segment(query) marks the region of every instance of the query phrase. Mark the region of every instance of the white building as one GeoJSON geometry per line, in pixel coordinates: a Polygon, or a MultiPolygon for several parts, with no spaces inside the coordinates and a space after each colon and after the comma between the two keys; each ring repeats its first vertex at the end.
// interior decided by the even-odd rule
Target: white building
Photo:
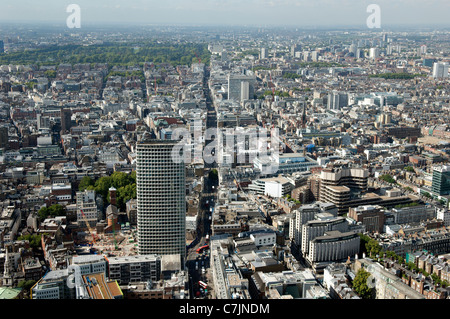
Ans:
{"type": "Polygon", "coordinates": [[[354,256],[359,252],[360,246],[360,238],[358,234],[351,232],[342,233],[338,231],[331,231],[324,234],[324,236],[317,237],[310,242],[309,252],[306,256],[306,260],[311,264],[319,262],[341,261],[346,259],[350,256],[354,256]]]}
{"type": "Polygon", "coordinates": [[[448,71],[449,67],[449,63],[447,62],[435,62],[433,66],[433,78],[445,78],[449,77],[449,73],[448,71]]]}
{"type": "Polygon", "coordinates": [[[77,218],[78,225],[86,225],[87,222],[92,227],[94,227],[99,219],[99,213],[96,202],[96,194],[94,190],[84,190],[86,191],[76,193],[77,218]]]}
{"type": "Polygon", "coordinates": [[[379,57],[380,55],[380,49],[375,47],[376,48],[371,48],[369,51],[369,56],[371,59],[375,59],[379,57]]]}
{"type": "Polygon", "coordinates": [[[260,179],[256,180],[249,185],[249,190],[253,191],[257,194],[262,195],[266,195],[270,196],[274,198],[278,198],[282,197],[291,192],[294,188],[294,181],[291,180],[285,177],[279,176],[279,177],[260,179]]]}
{"type": "Polygon", "coordinates": [[[104,256],[100,255],[82,255],[78,256],[74,256],[72,259],[72,265],[78,265],[80,270],[80,275],[86,275],[94,273],[103,273],[107,276],[108,263],[104,256]]]}
{"type": "Polygon", "coordinates": [[[436,212],[436,218],[443,221],[445,226],[447,227],[450,226],[450,212],[448,209],[442,208],[444,209],[437,209],[436,212]]]}
{"type": "Polygon", "coordinates": [[[271,246],[275,244],[276,244],[276,233],[274,232],[257,232],[259,233],[254,233],[249,236],[257,247],[262,246],[271,246]]]}

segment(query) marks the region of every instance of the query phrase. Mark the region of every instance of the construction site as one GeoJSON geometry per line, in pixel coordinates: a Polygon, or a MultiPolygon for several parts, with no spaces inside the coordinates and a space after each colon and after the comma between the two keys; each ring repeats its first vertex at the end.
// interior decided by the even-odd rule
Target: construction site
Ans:
{"type": "Polygon", "coordinates": [[[91,226],[91,224],[82,210],[81,210],[84,220],[84,227],[77,231],[74,240],[76,249],[78,254],[100,254],[108,256],[128,256],[137,254],[136,230],[131,227],[129,223],[121,224],[118,221],[118,217],[117,210],[110,210],[111,206],[107,210],[107,217],[106,221],[100,221],[95,224],[95,228],[91,226]]]}

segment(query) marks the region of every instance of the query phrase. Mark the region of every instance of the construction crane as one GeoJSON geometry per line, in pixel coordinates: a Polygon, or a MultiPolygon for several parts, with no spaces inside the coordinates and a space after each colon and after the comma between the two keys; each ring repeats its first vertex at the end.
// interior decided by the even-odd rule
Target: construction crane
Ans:
{"type": "Polygon", "coordinates": [[[116,236],[115,227],[114,214],[113,217],[112,226],[113,232],[113,236],[114,240],[115,250],[118,250],[118,246],[116,236]]]}

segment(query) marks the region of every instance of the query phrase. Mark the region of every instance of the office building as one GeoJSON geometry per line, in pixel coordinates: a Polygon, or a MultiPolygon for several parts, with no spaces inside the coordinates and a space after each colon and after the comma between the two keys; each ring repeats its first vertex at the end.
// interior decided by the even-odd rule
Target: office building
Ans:
{"type": "Polygon", "coordinates": [[[330,214],[323,214],[319,214],[318,219],[308,221],[307,223],[302,226],[302,234],[301,251],[304,257],[309,253],[310,242],[317,237],[323,236],[327,232],[331,231],[335,231],[345,232],[349,231],[349,225],[344,217],[335,217],[330,214]],[[323,215],[323,217],[319,216],[323,215]]]}
{"type": "Polygon", "coordinates": [[[156,254],[161,255],[179,255],[184,262],[186,245],[185,238],[186,191],[185,180],[185,164],[179,154],[172,156],[172,151],[179,141],[153,139],[146,137],[137,143],[136,177],[137,183],[137,217],[138,251],[140,255],[156,254]]]}
{"type": "Polygon", "coordinates": [[[330,93],[329,92],[327,103],[328,103],[327,108],[330,109],[334,110],[338,110],[344,107],[348,106],[348,94],[342,92],[334,91],[330,93]]]}
{"type": "Polygon", "coordinates": [[[290,53],[292,57],[295,57],[296,52],[301,51],[301,45],[297,44],[293,44],[292,46],[291,44],[290,53]]]}
{"type": "Polygon", "coordinates": [[[95,190],[84,190],[86,191],[78,192],[76,194],[77,218],[77,222],[80,227],[95,227],[99,219],[99,212],[97,207],[96,198],[96,194],[95,190]]]}
{"type": "Polygon", "coordinates": [[[339,187],[344,187],[350,191],[357,191],[361,192],[367,190],[369,173],[366,169],[359,168],[339,167],[330,167],[322,170],[320,177],[320,197],[321,201],[329,202],[333,202],[333,198],[327,195],[327,187],[333,187],[340,191],[339,187]]]}
{"type": "Polygon", "coordinates": [[[240,102],[243,96],[246,97],[248,96],[249,99],[253,99],[254,95],[255,86],[256,80],[255,76],[248,75],[228,74],[228,100],[234,100],[240,102]],[[244,95],[242,91],[243,86],[244,88],[244,95]],[[243,82],[247,83],[249,84],[243,84],[243,82]]]}
{"type": "Polygon", "coordinates": [[[68,284],[69,272],[67,268],[60,270],[54,270],[49,272],[34,285],[31,289],[31,299],[76,299],[76,293],[74,287],[68,284]]]}
{"type": "Polygon", "coordinates": [[[4,49],[4,41],[2,40],[0,40],[0,53],[4,53],[5,52],[4,49]]]}
{"type": "Polygon", "coordinates": [[[436,213],[435,208],[430,205],[419,205],[415,206],[398,208],[394,208],[389,212],[394,218],[394,223],[399,224],[412,224],[419,223],[425,221],[434,219],[436,217],[436,213]]]}
{"type": "Polygon", "coordinates": [[[317,162],[311,158],[300,153],[283,153],[281,154],[272,154],[268,156],[263,156],[257,157],[253,159],[253,167],[257,169],[264,175],[293,174],[291,173],[309,171],[311,168],[319,166],[317,162]]]}
{"type": "Polygon", "coordinates": [[[361,222],[366,228],[366,232],[376,232],[380,233],[383,232],[383,228],[385,221],[385,213],[383,207],[379,206],[374,206],[367,205],[363,206],[354,207],[349,209],[349,218],[350,218],[357,222],[361,222]]]}
{"type": "Polygon", "coordinates": [[[435,62],[435,59],[428,58],[424,58],[423,61],[423,66],[424,66],[432,68],[435,62]]]}
{"type": "Polygon", "coordinates": [[[82,255],[78,256],[74,256],[72,259],[72,265],[75,265],[79,267],[80,273],[82,275],[88,275],[94,273],[103,273],[106,277],[107,273],[107,260],[104,256],[100,255],[82,255]]]}
{"type": "Polygon", "coordinates": [[[359,235],[353,232],[348,232],[342,233],[339,231],[330,231],[321,236],[317,237],[310,241],[309,251],[306,257],[307,262],[315,269],[317,269],[318,264],[325,262],[342,261],[346,260],[350,256],[354,256],[360,251],[360,239],[359,235]]]}
{"type": "Polygon", "coordinates": [[[299,248],[301,247],[303,235],[303,225],[307,224],[310,221],[315,220],[317,215],[324,213],[328,214],[334,217],[337,217],[338,211],[335,205],[328,203],[320,202],[316,202],[313,204],[303,205],[297,209],[294,213],[289,225],[289,236],[291,240],[297,244],[299,248]]]}
{"type": "Polygon", "coordinates": [[[437,62],[433,64],[433,78],[437,79],[441,79],[449,77],[449,73],[448,71],[449,67],[449,63],[447,62],[437,62]]]}
{"type": "Polygon", "coordinates": [[[441,166],[433,168],[432,181],[432,192],[437,195],[449,195],[450,193],[450,166],[446,165],[441,166]]]}
{"type": "Polygon", "coordinates": [[[161,279],[161,257],[157,255],[137,255],[133,256],[124,256],[108,257],[109,280],[115,280],[120,285],[126,285],[130,283],[135,283],[151,281],[155,282],[161,279]]]}
{"type": "Polygon", "coordinates": [[[276,177],[256,180],[249,184],[248,189],[260,195],[266,195],[270,196],[274,198],[279,198],[291,193],[294,188],[294,181],[282,176],[276,177]]]}
{"type": "Polygon", "coordinates": [[[371,48],[369,51],[369,56],[371,59],[375,59],[379,58],[380,54],[380,49],[376,47],[375,48],[371,48]]]}
{"type": "Polygon", "coordinates": [[[266,59],[268,57],[267,50],[267,49],[263,47],[262,49],[261,47],[260,54],[260,59],[266,59]]]}
{"type": "Polygon", "coordinates": [[[71,126],[72,128],[71,117],[72,113],[70,109],[61,109],[60,113],[61,115],[61,130],[62,132],[66,132],[70,131],[71,126]]]}

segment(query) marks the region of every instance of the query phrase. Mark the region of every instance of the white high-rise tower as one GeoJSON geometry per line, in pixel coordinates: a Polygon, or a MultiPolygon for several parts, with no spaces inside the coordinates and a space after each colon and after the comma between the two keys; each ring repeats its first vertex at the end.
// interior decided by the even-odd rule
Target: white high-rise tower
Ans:
{"type": "Polygon", "coordinates": [[[139,254],[180,255],[183,264],[185,258],[186,246],[185,236],[186,204],[185,197],[186,193],[185,180],[185,164],[180,157],[172,158],[172,151],[178,141],[166,140],[160,140],[144,138],[137,143],[136,179],[137,183],[137,216],[138,250],[139,254]]]}

